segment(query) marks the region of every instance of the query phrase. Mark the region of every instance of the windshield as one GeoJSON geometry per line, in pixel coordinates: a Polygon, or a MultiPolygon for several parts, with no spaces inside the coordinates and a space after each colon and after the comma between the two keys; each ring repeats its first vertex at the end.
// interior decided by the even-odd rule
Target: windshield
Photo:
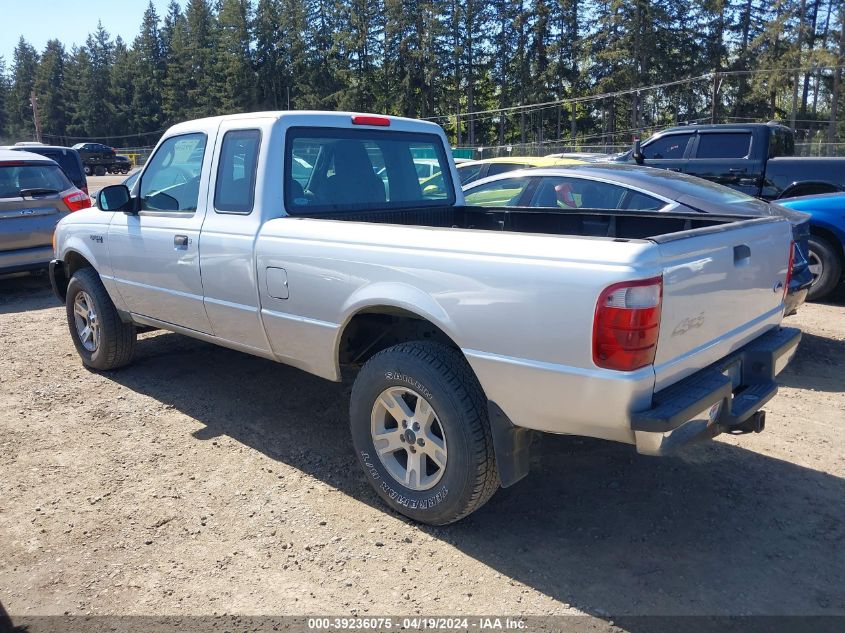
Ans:
{"type": "Polygon", "coordinates": [[[288,133],[285,166],[285,207],[291,215],[350,210],[405,208],[454,204],[455,196],[452,186],[438,188],[425,186],[421,171],[451,173],[440,136],[436,135],[365,129],[339,129],[291,128],[288,133]]]}
{"type": "Polygon", "coordinates": [[[0,165],[0,198],[12,198],[33,194],[58,193],[69,189],[73,186],[58,166],[54,165],[25,164],[19,165],[0,165]]]}

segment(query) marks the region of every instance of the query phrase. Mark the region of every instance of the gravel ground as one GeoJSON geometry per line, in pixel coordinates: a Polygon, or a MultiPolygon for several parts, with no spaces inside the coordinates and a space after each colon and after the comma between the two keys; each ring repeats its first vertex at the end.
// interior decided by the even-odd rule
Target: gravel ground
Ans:
{"type": "Polygon", "coordinates": [[[770,405],[764,434],[717,438],[669,459],[638,457],[632,447],[583,438],[544,436],[535,447],[532,474],[462,522],[447,528],[421,528],[386,510],[367,485],[354,460],[347,427],[348,384],[332,384],[287,367],[168,333],[143,334],[133,366],[103,375],[84,370],[71,343],[63,313],[43,278],[19,277],[0,281],[0,603],[12,617],[39,614],[588,614],[603,618],[642,614],[845,614],[845,320],[843,295],[830,304],[807,305],[787,321],[804,329],[805,337],[796,360],[782,376],[782,390],[770,405]]]}

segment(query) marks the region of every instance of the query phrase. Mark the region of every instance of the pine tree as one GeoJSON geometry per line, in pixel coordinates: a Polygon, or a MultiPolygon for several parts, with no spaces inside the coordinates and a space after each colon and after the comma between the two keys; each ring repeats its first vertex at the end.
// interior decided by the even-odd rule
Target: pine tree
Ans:
{"type": "MultiPolygon", "coordinates": [[[[162,99],[162,88],[165,72],[165,59],[164,46],[159,28],[159,18],[154,5],[151,1],[144,14],[139,35],[135,38],[131,52],[130,63],[131,68],[129,72],[133,87],[131,114],[128,124],[131,132],[140,133],[154,132],[163,126],[162,99]]],[[[144,137],[139,137],[139,142],[151,142],[144,137]]]]}
{"type": "Polygon", "coordinates": [[[65,49],[59,40],[53,39],[48,41],[36,73],[35,90],[37,97],[38,110],[44,137],[52,141],[54,137],[65,137],[68,122],[67,103],[67,96],[65,86],[65,49]]]}
{"type": "Polygon", "coordinates": [[[109,134],[124,136],[133,131],[134,115],[133,111],[135,84],[133,73],[135,66],[132,52],[128,49],[119,35],[114,42],[113,59],[110,76],[111,81],[108,92],[108,104],[110,112],[111,122],[109,134]]]}
{"type": "Polygon", "coordinates": [[[189,0],[185,12],[185,39],[183,43],[186,55],[182,59],[182,71],[185,75],[186,92],[183,96],[187,103],[186,114],[188,118],[199,118],[220,113],[219,91],[214,89],[218,80],[215,76],[218,37],[216,19],[208,0],[189,0]]]}
{"type": "Polygon", "coordinates": [[[257,102],[260,108],[276,110],[286,108],[286,104],[283,73],[284,73],[287,41],[282,37],[282,27],[281,6],[279,0],[259,0],[255,11],[254,26],[255,47],[253,59],[256,75],[257,102]]]}
{"type": "Polygon", "coordinates": [[[67,113],[68,119],[67,132],[69,136],[69,143],[74,143],[77,139],[92,135],[87,129],[88,114],[87,109],[90,102],[90,88],[89,83],[92,75],[91,58],[87,48],[83,47],[74,47],[71,51],[66,64],[66,75],[65,90],[67,97],[67,113]]]}
{"type": "Polygon", "coordinates": [[[114,60],[114,44],[102,23],[98,22],[97,30],[87,38],[85,48],[90,58],[90,66],[87,70],[87,87],[78,93],[81,122],[87,135],[96,137],[105,136],[112,133],[113,122],[113,115],[110,100],[111,73],[114,60]]]}
{"type": "Polygon", "coordinates": [[[186,21],[177,2],[172,2],[163,29],[164,50],[167,50],[165,77],[162,89],[162,108],[165,124],[171,124],[187,119],[189,104],[187,98],[192,73],[186,21]]]}
{"type": "Polygon", "coordinates": [[[6,59],[0,54],[0,141],[9,140],[7,105],[9,97],[9,84],[7,76],[6,59]]]}
{"type": "Polygon", "coordinates": [[[216,67],[215,75],[219,92],[218,112],[242,112],[251,110],[255,104],[255,91],[256,83],[250,49],[251,35],[251,6],[249,0],[221,0],[218,16],[218,54],[215,61],[216,67]]]}
{"type": "Polygon", "coordinates": [[[8,122],[10,135],[27,139],[34,139],[34,125],[32,116],[31,95],[34,86],[39,59],[36,51],[22,36],[13,53],[11,83],[7,105],[8,122]]]}

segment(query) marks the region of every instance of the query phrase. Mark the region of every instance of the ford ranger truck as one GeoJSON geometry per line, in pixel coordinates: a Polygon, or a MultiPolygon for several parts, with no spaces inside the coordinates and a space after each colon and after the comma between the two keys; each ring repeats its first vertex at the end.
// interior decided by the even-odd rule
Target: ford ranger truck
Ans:
{"type": "Polygon", "coordinates": [[[459,520],[483,505],[500,486],[511,486],[527,474],[532,432],[581,435],[631,444],[642,454],[660,455],[715,434],[760,432],[764,426],[763,405],[776,394],[776,376],[794,355],[801,333],[781,326],[792,249],[790,223],[778,217],[698,215],[669,199],[655,212],[596,209],[526,209],[466,207],[444,131],[430,122],[355,113],[271,112],[216,117],[180,123],[166,132],[134,185],[106,187],[98,193],[99,208],[75,212],[58,223],[50,275],[56,293],[65,303],[70,335],[85,366],[107,372],[131,363],[138,328],[160,328],[290,365],[332,381],[340,381],[342,367],[355,375],[349,410],[351,444],[367,479],[389,507],[415,520],[440,525],[459,520]],[[414,160],[436,160],[446,185],[436,193],[420,186],[414,160]]]}

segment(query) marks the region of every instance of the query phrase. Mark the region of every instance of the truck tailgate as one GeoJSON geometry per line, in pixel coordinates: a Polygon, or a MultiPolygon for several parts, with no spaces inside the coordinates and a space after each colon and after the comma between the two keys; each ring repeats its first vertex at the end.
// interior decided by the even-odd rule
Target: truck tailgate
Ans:
{"type": "Polygon", "coordinates": [[[791,227],[788,221],[777,219],[758,219],[721,226],[720,230],[688,237],[669,237],[666,241],[657,240],[664,265],[662,314],[654,366],[657,391],[720,359],[780,322],[783,308],[784,287],[790,255],[791,227]]]}

